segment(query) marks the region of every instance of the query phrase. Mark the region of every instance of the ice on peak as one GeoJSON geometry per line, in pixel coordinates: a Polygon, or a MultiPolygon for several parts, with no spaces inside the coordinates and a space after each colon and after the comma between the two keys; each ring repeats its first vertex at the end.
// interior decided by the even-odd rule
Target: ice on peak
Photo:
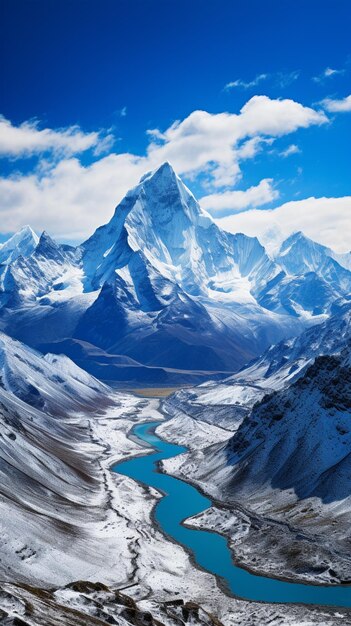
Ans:
{"type": "Polygon", "coordinates": [[[32,238],[34,240],[38,241],[39,239],[37,235],[31,227],[32,226],[26,225],[24,225],[13,237],[19,236],[24,237],[28,236],[32,238]]]}
{"type": "Polygon", "coordinates": [[[36,234],[29,225],[26,225],[16,232],[10,237],[4,243],[0,244],[0,250],[6,247],[13,247],[19,244],[22,240],[27,239],[32,239],[34,243],[38,243],[39,239],[36,234]]]}
{"type": "Polygon", "coordinates": [[[294,231],[287,239],[286,241],[295,241],[301,239],[307,239],[307,238],[301,230],[297,230],[299,231],[294,231]]]}
{"type": "Polygon", "coordinates": [[[165,161],[159,166],[153,170],[149,171],[142,176],[138,184],[140,184],[151,178],[158,179],[162,178],[164,179],[168,178],[170,179],[174,178],[178,178],[176,173],[169,161],[165,161]]]}
{"type": "MultiPolygon", "coordinates": [[[[247,276],[253,281],[256,274],[264,277],[266,270],[272,275],[272,268],[265,268],[269,261],[258,240],[242,235],[234,236],[221,230],[202,208],[178,176],[169,162],[165,162],[155,170],[146,174],[135,188],[130,190],[118,206],[109,224],[98,229],[95,233],[83,246],[84,270],[88,282],[97,287],[114,274],[115,270],[131,264],[134,256],[142,251],[148,263],[165,277],[172,276],[172,280],[193,295],[202,294],[210,298],[218,297],[229,300],[244,289],[246,298],[251,302],[250,285],[247,276]],[[243,275],[245,285],[239,283],[243,275]]],[[[241,293],[240,301],[245,297],[241,293]]]]}
{"type": "Polygon", "coordinates": [[[171,164],[167,161],[155,169],[146,173],[135,187],[131,189],[117,206],[113,216],[108,224],[100,227],[95,232],[82,246],[83,253],[85,257],[85,265],[95,262],[97,257],[102,258],[115,254],[117,245],[121,250],[127,244],[130,254],[130,250],[144,249],[146,245],[150,246],[152,240],[157,239],[168,230],[168,238],[173,240],[181,238],[183,233],[193,226],[207,229],[214,223],[210,215],[202,209],[192,194],[175,172],[171,164]]]}
{"type": "Polygon", "coordinates": [[[351,288],[351,272],[340,265],[330,249],[308,238],[300,231],[290,236],[282,245],[279,253],[275,260],[288,276],[299,277],[294,279],[294,284],[301,292],[305,294],[302,301],[304,309],[308,309],[308,303],[314,302],[313,309],[326,306],[333,296],[334,301],[337,297],[347,298],[351,288]]]}
{"type": "Polygon", "coordinates": [[[51,238],[47,231],[45,230],[43,230],[41,234],[40,239],[44,239],[43,240],[47,239],[51,239],[51,238]]]}
{"type": "Polygon", "coordinates": [[[193,216],[206,216],[211,222],[213,221],[207,212],[202,209],[192,193],[175,171],[171,164],[167,160],[158,167],[142,176],[138,185],[126,195],[133,196],[145,193],[149,201],[147,207],[150,210],[154,210],[155,206],[161,202],[163,203],[172,204],[174,210],[185,210],[191,206],[193,216]],[[151,201],[155,198],[155,202],[151,201]]]}
{"type": "Polygon", "coordinates": [[[331,256],[332,252],[329,248],[313,240],[307,236],[301,231],[296,231],[283,241],[277,256],[281,256],[291,251],[293,247],[296,251],[296,247],[310,252],[314,251],[320,254],[331,256]]]}
{"type": "Polygon", "coordinates": [[[160,173],[165,172],[169,173],[173,175],[176,175],[174,168],[168,160],[165,160],[157,169],[156,167],[155,173],[158,172],[160,173]]]}
{"type": "Polygon", "coordinates": [[[144,249],[146,243],[149,247],[152,241],[167,239],[163,242],[168,248],[168,244],[180,248],[184,246],[184,242],[178,245],[179,241],[184,239],[184,235],[189,229],[198,227],[207,228],[214,223],[210,216],[202,210],[193,195],[177,175],[169,162],[165,162],[155,170],[142,177],[138,185],[129,191],[116,209],[113,217],[104,232],[100,228],[96,233],[101,240],[108,243],[107,249],[117,241],[125,231],[128,235],[128,243],[132,250],[144,249]]]}
{"type": "Polygon", "coordinates": [[[291,247],[298,243],[301,244],[305,244],[307,245],[315,243],[304,235],[303,231],[295,231],[285,239],[283,241],[278,252],[278,255],[284,254],[287,251],[291,249],[291,247]]]}
{"type": "Polygon", "coordinates": [[[39,239],[29,225],[23,227],[9,238],[9,239],[0,245],[0,264],[8,264],[14,261],[20,256],[29,256],[34,250],[38,243],[39,239]]]}

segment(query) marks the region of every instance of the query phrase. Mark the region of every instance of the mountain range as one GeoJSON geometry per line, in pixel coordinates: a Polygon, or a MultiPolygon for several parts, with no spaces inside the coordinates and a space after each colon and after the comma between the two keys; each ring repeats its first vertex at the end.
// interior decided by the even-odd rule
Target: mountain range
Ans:
{"type": "Polygon", "coordinates": [[[39,238],[27,226],[0,247],[0,327],[6,333],[44,352],[64,353],[94,375],[109,381],[195,382],[235,372],[270,346],[284,338],[297,335],[310,325],[323,321],[334,309],[347,301],[351,290],[351,273],[331,250],[311,241],[301,233],[294,234],[285,241],[275,258],[271,258],[257,239],[240,234],[234,235],[220,229],[166,162],[155,171],[146,174],[118,205],[109,223],[97,229],[89,239],[77,247],[58,244],[45,231],[39,238]]]}

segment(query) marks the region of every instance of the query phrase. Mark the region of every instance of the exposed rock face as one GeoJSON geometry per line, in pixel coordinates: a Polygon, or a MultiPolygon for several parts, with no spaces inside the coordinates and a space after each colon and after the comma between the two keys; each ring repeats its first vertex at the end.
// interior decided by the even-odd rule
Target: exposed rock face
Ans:
{"type": "Polygon", "coordinates": [[[82,581],[77,581],[63,588],[55,588],[47,590],[27,585],[0,584],[0,622],[5,626],[106,626],[110,625],[121,626],[268,626],[273,623],[279,626],[301,626],[305,624],[309,626],[331,626],[339,624],[350,625],[351,619],[345,610],[336,611],[330,610],[310,609],[306,607],[256,605],[252,603],[238,602],[235,611],[228,613],[224,623],[196,602],[175,598],[165,601],[147,600],[135,600],[131,594],[131,588],[120,591],[102,584],[82,581]]]}
{"type": "Polygon", "coordinates": [[[274,489],[293,491],[299,500],[318,497],[325,504],[347,499],[350,494],[351,456],[351,369],[348,362],[348,351],[342,356],[319,356],[301,378],[285,390],[266,396],[253,410],[250,416],[246,418],[228,445],[226,451],[228,463],[233,466],[232,476],[226,488],[245,492],[269,485],[274,489]]]}
{"type": "Polygon", "coordinates": [[[0,588],[0,622],[6,626],[56,626],[60,625],[71,626],[103,626],[107,625],[126,626],[177,626],[181,624],[195,626],[224,626],[221,622],[202,608],[198,604],[180,599],[166,601],[155,607],[154,615],[148,610],[141,608],[133,598],[117,590],[113,590],[102,584],[82,581],[78,581],[63,588],[49,591],[26,585],[19,586],[7,584],[0,588]]]}

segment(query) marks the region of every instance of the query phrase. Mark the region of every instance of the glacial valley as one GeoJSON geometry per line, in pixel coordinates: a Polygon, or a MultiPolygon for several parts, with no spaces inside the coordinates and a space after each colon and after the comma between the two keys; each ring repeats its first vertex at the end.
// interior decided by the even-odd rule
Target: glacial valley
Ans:
{"type": "Polygon", "coordinates": [[[288,237],[273,256],[255,237],[228,233],[217,226],[167,162],[143,177],[118,205],[110,221],[77,247],[58,243],[45,232],[39,237],[27,226],[0,246],[0,623],[8,626],[115,625],[195,626],[297,626],[351,624],[351,502],[350,498],[351,464],[351,273],[347,255],[340,255],[297,232],[288,237]],[[171,500],[167,488],[179,488],[179,510],[189,499],[203,504],[179,520],[175,512],[168,530],[158,515],[171,500]],[[221,550],[217,567],[212,567],[192,541],[204,536],[221,550]],[[249,589],[228,582],[233,571],[251,584],[249,589]],[[265,591],[277,585],[284,591],[283,600],[265,591]],[[149,423],[158,423],[155,432],[149,430],[149,423]]]}

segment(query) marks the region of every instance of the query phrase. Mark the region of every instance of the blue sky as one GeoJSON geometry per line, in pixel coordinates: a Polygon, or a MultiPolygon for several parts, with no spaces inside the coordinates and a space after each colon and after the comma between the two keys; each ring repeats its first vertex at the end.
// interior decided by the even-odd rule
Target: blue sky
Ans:
{"type": "MultiPolygon", "coordinates": [[[[44,227],[62,240],[79,240],[108,218],[127,187],[136,183],[141,173],[168,157],[196,195],[205,198],[202,205],[231,229],[235,229],[238,212],[250,213],[255,207],[262,211],[311,197],[344,198],[336,214],[330,202],[330,224],[322,222],[320,241],[346,251],[348,243],[343,232],[351,211],[350,192],[351,94],[351,6],[349,1],[249,0],[242,1],[182,0],[3,0],[0,33],[1,59],[1,112],[3,119],[0,128],[0,207],[3,235],[29,222],[38,230],[44,227]]],[[[302,220],[301,225],[314,237],[313,228],[302,220]]],[[[240,222],[240,227],[254,232],[254,225],[240,222]]],[[[307,205],[298,205],[302,216],[307,205]]],[[[310,220],[315,224],[318,207],[310,220]]]]}

